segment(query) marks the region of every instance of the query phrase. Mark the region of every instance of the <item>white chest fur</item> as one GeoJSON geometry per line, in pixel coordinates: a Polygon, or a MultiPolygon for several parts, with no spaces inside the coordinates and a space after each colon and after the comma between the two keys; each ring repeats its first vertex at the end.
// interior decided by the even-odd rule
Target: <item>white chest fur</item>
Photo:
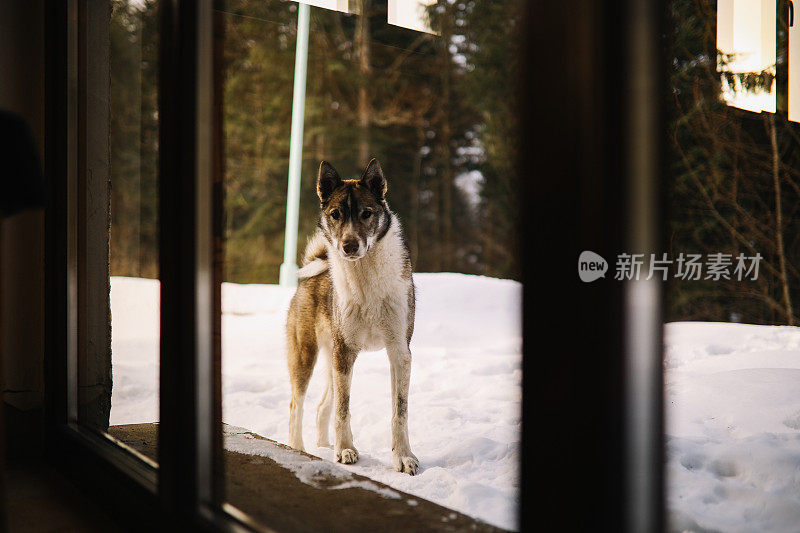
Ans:
{"type": "Polygon", "coordinates": [[[404,339],[408,317],[408,293],[411,280],[403,277],[404,259],[404,249],[395,220],[384,238],[374,244],[365,256],[357,261],[348,261],[340,257],[334,249],[327,250],[335,293],[335,320],[346,342],[353,347],[363,350],[376,350],[384,347],[392,339],[404,339]]]}

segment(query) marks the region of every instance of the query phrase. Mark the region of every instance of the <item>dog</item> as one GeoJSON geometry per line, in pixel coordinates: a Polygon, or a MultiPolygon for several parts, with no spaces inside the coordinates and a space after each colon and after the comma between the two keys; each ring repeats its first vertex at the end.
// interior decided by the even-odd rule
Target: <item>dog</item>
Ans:
{"type": "Polygon", "coordinates": [[[318,446],[329,446],[329,427],[332,407],[334,412],[334,449],[337,461],[346,464],[356,463],[359,456],[354,445],[350,422],[349,403],[353,366],[359,352],[386,348],[390,363],[392,404],[392,440],[393,464],[396,471],[416,475],[420,464],[410,448],[408,433],[408,397],[412,356],[409,347],[414,328],[415,296],[410,256],[399,221],[386,202],[387,182],[379,162],[372,158],[359,179],[341,179],[337,171],[326,161],[321,161],[317,181],[317,192],[320,202],[320,214],[317,227],[305,250],[302,268],[298,272],[298,288],[290,303],[287,321],[288,361],[291,389],[289,440],[293,448],[303,451],[302,424],[304,398],[318,355],[324,359],[327,387],[318,406],[316,420],[318,446]]]}

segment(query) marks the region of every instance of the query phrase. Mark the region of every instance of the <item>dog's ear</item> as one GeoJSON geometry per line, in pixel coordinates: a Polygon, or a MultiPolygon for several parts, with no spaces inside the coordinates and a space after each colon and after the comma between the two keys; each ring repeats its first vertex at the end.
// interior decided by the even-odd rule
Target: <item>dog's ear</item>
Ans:
{"type": "Polygon", "coordinates": [[[323,160],[320,165],[317,182],[317,192],[321,202],[324,203],[328,200],[335,189],[340,185],[342,181],[337,171],[328,162],[323,160]]]}
{"type": "Polygon", "coordinates": [[[360,184],[366,187],[380,200],[384,200],[387,190],[387,184],[381,166],[377,159],[373,158],[367,166],[360,180],[360,184]]]}

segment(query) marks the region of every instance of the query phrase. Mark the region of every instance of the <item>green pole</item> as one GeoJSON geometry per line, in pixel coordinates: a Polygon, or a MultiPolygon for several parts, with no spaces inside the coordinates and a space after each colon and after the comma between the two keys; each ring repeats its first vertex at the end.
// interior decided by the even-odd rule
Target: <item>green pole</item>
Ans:
{"type": "Polygon", "coordinates": [[[286,214],[284,256],[279,275],[279,282],[281,286],[297,286],[297,268],[296,261],[298,230],[300,185],[302,161],[304,117],[308,48],[309,20],[309,5],[299,2],[296,49],[291,130],[286,214]]]}

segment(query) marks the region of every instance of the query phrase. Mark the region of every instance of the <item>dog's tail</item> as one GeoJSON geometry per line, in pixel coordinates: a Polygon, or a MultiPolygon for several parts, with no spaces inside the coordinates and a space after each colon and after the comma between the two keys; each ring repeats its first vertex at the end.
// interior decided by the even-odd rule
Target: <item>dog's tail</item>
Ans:
{"type": "Polygon", "coordinates": [[[318,275],[328,270],[329,266],[327,252],[326,239],[318,230],[309,240],[305,249],[303,260],[303,266],[298,270],[297,275],[299,279],[310,278],[318,275]]]}

